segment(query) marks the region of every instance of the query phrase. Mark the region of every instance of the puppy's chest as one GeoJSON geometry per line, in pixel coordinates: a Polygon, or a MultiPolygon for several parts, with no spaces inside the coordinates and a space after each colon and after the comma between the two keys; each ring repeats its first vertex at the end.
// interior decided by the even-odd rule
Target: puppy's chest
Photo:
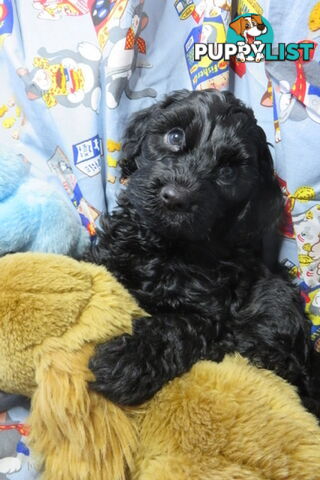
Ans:
{"type": "Polygon", "coordinates": [[[209,314],[230,315],[230,310],[240,310],[247,300],[252,286],[257,279],[255,275],[249,277],[231,266],[219,265],[206,265],[188,264],[172,259],[161,259],[157,261],[141,263],[135,273],[131,277],[127,286],[136,297],[142,306],[151,313],[159,311],[182,311],[188,313],[194,312],[207,315],[209,314]]]}

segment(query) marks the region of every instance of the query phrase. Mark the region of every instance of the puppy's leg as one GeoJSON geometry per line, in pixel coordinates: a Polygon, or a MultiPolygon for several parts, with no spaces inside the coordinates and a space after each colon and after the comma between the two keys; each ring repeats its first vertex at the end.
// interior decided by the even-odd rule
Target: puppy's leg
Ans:
{"type": "Polygon", "coordinates": [[[301,300],[296,289],[287,279],[286,272],[279,270],[279,276],[271,276],[257,282],[253,288],[247,305],[240,311],[236,320],[233,331],[236,342],[236,350],[255,364],[273,371],[298,388],[298,392],[305,406],[318,416],[320,412],[320,355],[314,351],[310,336],[310,322],[304,313],[301,300]]]}
{"type": "MultiPolygon", "coordinates": [[[[123,405],[137,405],[151,398],[168,381],[190,369],[197,360],[208,357],[208,351],[212,350],[212,344],[217,335],[217,324],[208,319],[196,315],[166,314],[160,314],[156,316],[138,319],[134,325],[133,335],[124,334],[98,347],[95,355],[90,362],[90,367],[96,377],[96,381],[91,384],[93,389],[103,394],[113,402],[123,405]]],[[[215,355],[217,361],[223,359],[223,354],[219,353],[217,348],[215,355]]]]}

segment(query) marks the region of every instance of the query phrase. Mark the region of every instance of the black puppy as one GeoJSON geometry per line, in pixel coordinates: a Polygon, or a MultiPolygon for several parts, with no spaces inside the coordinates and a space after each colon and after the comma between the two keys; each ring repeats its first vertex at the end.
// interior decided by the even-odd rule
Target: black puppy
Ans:
{"type": "Polygon", "coordinates": [[[134,115],[126,131],[122,163],[123,175],[128,178],[128,187],[119,197],[119,208],[111,215],[104,218],[101,231],[90,259],[107,267],[129,290],[150,315],[135,322],[132,335],[122,335],[99,347],[90,364],[96,378],[93,388],[118,404],[133,405],[147,400],[169,380],[187,371],[199,359],[221,360],[226,353],[238,351],[259,366],[273,370],[296,386],[308,407],[319,415],[317,399],[319,392],[315,364],[317,360],[310,341],[310,326],[303,312],[297,291],[282,274],[272,274],[261,260],[261,247],[263,236],[277,227],[283,208],[281,191],[273,172],[272,160],[263,130],[257,124],[252,111],[229,93],[209,90],[200,92],[176,91],[158,103],[134,115]]]}

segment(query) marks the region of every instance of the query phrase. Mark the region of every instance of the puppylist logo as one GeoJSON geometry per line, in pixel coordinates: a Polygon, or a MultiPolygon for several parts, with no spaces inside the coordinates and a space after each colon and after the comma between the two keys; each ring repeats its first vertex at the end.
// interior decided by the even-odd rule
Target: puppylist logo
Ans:
{"type": "Polygon", "coordinates": [[[229,61],[234,55],[237,61],[244,62],[259,62],[264,59],[267,61],[296,61],[301,58],[305,61],[309,61],[312,56],[312,50],[314,46],[313,42],[287,43],[279,43],[276,49],[273,49],[273,31],[271,25],[263,16],[253,13],[247,13],[237,17],[229,24],[229,28],[227,34],[226,43],[194,43],[194,57],[195,61],[200,61],[204,56],[208,56],[212,60],[217,61],[223,59],[229,61]]]}

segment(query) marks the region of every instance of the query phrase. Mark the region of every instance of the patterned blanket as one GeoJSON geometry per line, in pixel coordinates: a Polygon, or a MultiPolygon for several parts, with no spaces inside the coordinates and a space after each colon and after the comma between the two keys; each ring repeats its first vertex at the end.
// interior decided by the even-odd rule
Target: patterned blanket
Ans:
{"type": "MultiPolygon", "coordinates": [[[[320,112],[320,53],[318,45],[320,38],[320,3],[314,0],[283,2],[272,0],[239,0],[236,5],[227,0],[0,0],[0,142],[25,155],[32,164],[34,174],[64,189],[66,201],[71,201],[92,238],[101,212],[114,209],[117,194],[123,186],[120,180],[118,162],[123,129],[131,113],[150,105],[167,92],[176,89],[228,88],[252,107],[272,146],[276,169],[286,200],[286,223],[283,229],[282,259],[290,268],[300,286],[307,311],[314,323],[312,337],[316,348],[320,349],[320,207],[319,135],[320,112]],[[225,43],[230,27],[231,12],[239,14],[253,13],[262,17],[273,31],[273,49],[276,54],[280,43],[313,42],[312,58],[306,61],[300,56],[294,61],[227,62],[206,57],[199,61],[194,60],[194,43],[225,43]]],[[[0,431],[0,479],[29,480],[36,476],[27,446],[26,409],[17,405],[22,399],[0,397],[0,431]]]]}

